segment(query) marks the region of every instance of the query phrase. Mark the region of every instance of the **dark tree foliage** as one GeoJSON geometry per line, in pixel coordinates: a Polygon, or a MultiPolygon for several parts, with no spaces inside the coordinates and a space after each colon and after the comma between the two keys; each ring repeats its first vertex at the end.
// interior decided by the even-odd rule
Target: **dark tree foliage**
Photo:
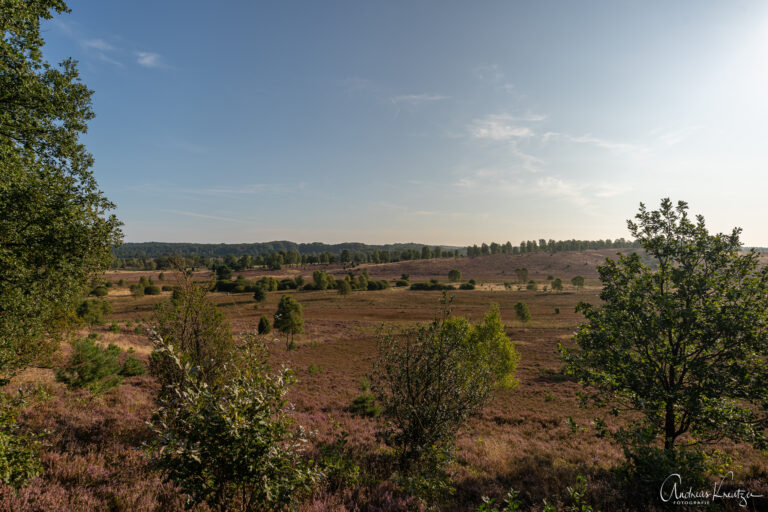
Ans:
{"type": "Polygon", "coordinates": [[[680,447],[700,446],[727,438],[764,445],[765,424],[757,415],[768,401],[766,382],[768,347],[768,269],[758,267],[758,256],[756,252],[740,253],[740,229],[736,228],[729,234],[710,235],[701,216],[694,222],[687,215],[687,204],[663,199],[659,210],[649,212],[642,203],[635,222],[628,221],[629,230],[653,260],[654,266],[646,266],[638,254],[622,255],[616,260],[609,259],[598,269],[603,286],[600,306],[581,303],[577,309],[586,317],[575,337],[577,349],[562,349],[568,371],[588,386],[584,401],[610,406],[612,412],[632,411],[635,419],[614,433],[620,442],[663,447],[668,454],[680,447]]]}
{"type": "Polygon", "coordinates": [[[109,266],[112,248],[120,241],[119,221],[107,212],[115,207],[102,194],[91,171],[93,160],[79,139],[92,118],[91,91],[81,82],[75,61],[67,60],[55,68],[44,61],[41,50],[44,43],[40,31],[40,21],[67,11],[65,2],[53,0],[26,2],[10,0],[0,3],[0,174],[0,334],[0,376],[26,364],[40,352],[45,338],[62,330],[66,318],[76,305],[91,274],[109,266]]]}

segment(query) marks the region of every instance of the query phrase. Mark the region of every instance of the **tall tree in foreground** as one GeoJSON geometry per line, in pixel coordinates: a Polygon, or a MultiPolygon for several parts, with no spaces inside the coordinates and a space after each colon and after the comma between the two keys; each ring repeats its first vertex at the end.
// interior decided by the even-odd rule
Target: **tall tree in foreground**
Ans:
{"type": "Polygon", "coordinates": [[[118,219],[106,213],[115,207],[100,191],[91,171],[93,160],[79,139],[93,115],[91,108],[91,91],[81,82],[75,62],[68,59],[55,68],[43,60],[40,21],[69,10],[64,2],[55,0],[27,1],[10,0],[0,2],[0,175],[0,379],[30,362],[45,345],[44,340],[61,331],[64,321],[76,304],[90,275],[107,267],[111,259],[111,248],[119,243],[121,236],[118,219]]]}
{"type": "Polygon", "coordinates": [[[569,371],[587,386],[584,400],[609,407],[614,414],[631,410],[633,420],[612,433],[625,447],[661,450],[673,461],[679,448],[697,448],[726,438],[764,444],[765,425],[758,417],[760,406],[768,402],[768,389],[765,385],[768,350],[768,269],[759,267],[756,252],[740,253],[739,227],[728,234],[709,235],[701,215],[693,223],[687,215],[687,204],[663,199],[659,210],[649,212],[642,203],[635,222],[628,221],[628,229],[659,267],[645,266],[638,254],[622,255],[598,268],[603,287],[599,307],[581,302],[577,308],[586,318],[575,334],[576,349],[561,349],[569,371]]]}

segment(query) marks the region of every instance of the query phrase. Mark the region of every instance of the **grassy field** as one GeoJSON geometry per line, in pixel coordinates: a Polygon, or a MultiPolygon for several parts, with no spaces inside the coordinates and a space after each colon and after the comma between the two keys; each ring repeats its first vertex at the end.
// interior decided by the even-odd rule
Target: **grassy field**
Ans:
{"type": "MultiPolygon", "coordinates": [[[[396,279],[406,272],[413,282],[436,278],[446,282],[448,269],[460,269],[464,279],[478,280],[477,290],[454,291],[453,314],[479,320],[494,302],[499,305],[508,337],[515,342],[521,357],[517,389],[497,391],[491,403],[462,430],[458,439],[456,464],[451,469],[456,490],[448,510],[475,510],[484,495],[502,497],[511,486],[520,491],[526,509],[541,509],[542,500],[563,501],[579,472],[589,478],[589,497],[604,510],[621,510],[628,505],[611,472],[624,459],[620,449],[607,440],[596,438],[589,426],[597,411],[577,408],[578,385],[562,373],[557,344],[568,344],[581,316],[573,311],[578,301],[600,302],[596,266],[615,250],[417,261],[367,266],[373,279],[396,279]],[[539,290],[506,289],[503,283],[515,281],[515,268],[526,267],[539,290]],[[533,319],[524,325],[514,317],[513,305],[520,300],[529,305],[533,319]],[[566,289],[558,293],[540,290],[549,275],[563,279],[566,289]],[[577,274],[587,278],[583,290],[572,287],[569,280],[577,274]]],[[[35,431],[47,432],[42,458],[46,473],[15,495],[6,490],[0,501],[0,510],[177,510],[184,504],[171,485],[163,483],[148,469],[142,445],[149,435],[145,423],[152,413],[157,385],[150,376],[127,378],[122,385],[96,398],[85,391],[71,391],[54,379],[54,368],[65,360],[68,348],[65,344],[47,368],[33,368],[16,377],[6,389],[22,388],[29,398],[21,422],[35,431]]],[[[286,351],[284,340],[272,335],[269,342],[272,361],[293,367],[299,380],[290,393],[296,421],[313,432],[313,447],[331,443],[344,431],[350,435],[350,452],[375,474],[382,449],[374,437],[376,420],[354,416],[347,410],[374,358],[377,331],[384,326],[402,327],[432,320],[439,310],[440,292],[411,291],[402,287],[340,295],[333,291],[270,292],[266,303],[256,304],[249,294],[210,293],[209,297],[226,313],[234,333],[254,332],[260,315],[271,317],[282,294],[292,294],[304,307],[305,333],[297,337],[298,350],[286,351]]],[[[154,306],[170,294],[133,298],[124,287],[112,287],[108,298],[114,309],[106,325],[91,328],[104,342],[135,350],[145,362],[152,346],[144,335],[134,333],[135,326],[149,323],[154,306]],[[114,320],[122,332],[110,332],[107,326],[114,320]]],[[[301,510],[400,510],[386,482],[329,492],[320,490],[301,510]]],[[[718,448],[733,456],[737,481],[758,494],[768,494],[767,465],[764,455],[746,446],[725,443],[718,448]]],[[[244,271],[246,277],[303,275],[309,282],[315,266],[274,272],[244,271]]],[[[158,280],[158,272],[110,272],[107,280],[136,282],[142,274],[158,280]]],[[[347,270],[332,265],[324,269],[340,278],[347,270]]],[[[212,276],[199,271],[194,279],[205,280],[212,276]]],[[[166,284],[173,284],[172,274],[166,271],[166,284]]],[[[658,502],[657,496],[648,496],[648,503],[658,502]]],[[[352,269],[358,275],[366,266],[352,269]]]]}

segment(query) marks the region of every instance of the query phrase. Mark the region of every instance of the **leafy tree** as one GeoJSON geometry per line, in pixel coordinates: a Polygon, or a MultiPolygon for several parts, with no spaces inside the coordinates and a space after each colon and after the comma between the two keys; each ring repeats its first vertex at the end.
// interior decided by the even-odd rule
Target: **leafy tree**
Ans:
{"type": "Polygon", "coordinates": [[[0,380],[29,363],[66,327],[66,319],[75,310],[90,275],[108,268],[112,258],[111,249],[119,243],[121,236],[118,219],[106,213],[115,207],[100,191],[91,170],[93,160],[79,139],[93,115],[91,108],[91,91],[80,80],[75,61],[66,60],[56,67],[44,61],[41,49],[44,43],[40,31],[40,19],[51,19],[53,14],[67,12],[66,3],[55,0],[43,0],[34,2],[0,2],[0,176],[0,346],[0,380]]]}
{"type": "Polygon", "coordinates": [[[551,287],[553,290],[562,291],[563,289],[563,284],[562,279],[558,278],[554,278],[551,283],[551,287]]]}
{"type": "MultiPolygon", "coordinates": [[[[166,342],[174,345],[177,355],[184,362],[200,368],[203,380],[211,384],[223,375],[224,365],[233,346],[233,341],[228,322],[216,305],[207,299],[207,287],[195,283],[187,273],[176,273],[178,285],[170,300],[160,303],[155,309],[153,321],[157,334],[166,342]]],[[[153,351],[150,360],[150,372],[159,378],[165,389],[170,384],[179,380],[181,376],[172,362],[164,358],[165,351],[153,351]]]]}
{"type": "Polygon", "coordinates": [[[453,269],[449,271],[448,275],[449,281],[456,282],[460,281],[461,279],[461,272],[458,270],[453,269]]]}
{"type": "Polygon", "coordinates": [[[260,303],[265,301],[267,297],[267,293],[263,287],[261,286],[256,286],[253,297],[256,301],[260,303]]]}
{"type": "Polygon", "coordinates": [[[291,508],[302,497],[309,493],[317,477],[317,471],[300,455],[306,440],[302,428],[294,429],[292,419],[287,416],[288,403],[285,396],[294,379],[292,371],[285,367],[271,374],[266,347],[255,340],[245,340],[237,358],[233,357],[226,363],[229,379],[209,386],[197,371],[176,354],[171,343],[156,336],[156,350],[173,365],[181,378],[171,385],[171,392],[161,397],[160,406],[149,425],[155,437],[151,443],[153,466],[162,471],[169,480],[176,482],[193,503],[206,503],[215,510],[274,511],[291,508]]]}
{"type": "Polygon", "coordinates": [[[263,314],[260,318],[258,325],[257,332],[261,335],[270,333],[272,329],[269,318],[264,315],[263,314]]]}
{"type": "Polygon", "coordinates": [[[284,295],[279,301],[273,322],[274,328],[286,335],[290,335],[290,339],[286,338],[286,345],[289,349],[294,346],[294,335],[303,332],[303,327],[302,308],[301,304],[290,296],[284,295]]]}
{"type": "Polygon", "coordinates": [[[315,289],[320,290],[324,290],[328,288],[333,278],[326,273],[322,270],[317,270],[313,272],[313,278],[315,289]]]}
{"type": "Polygon", "coordinates": [[[525,324],[530,320],[531,316],[529,309],[527,304],[523,302],[517,302],[514,306],[515,313],[519,320],[525,324]]]}
{"type": "Polygon", "coordinates": [[[381,432],[383,439],[396,450],[402,470],[408,471],[412,466],[434,460],[435,451],[450,450],[456,432],[472,414],[485,404],[495,386],[516,386],[514,375],[519,358],[514,346],[505,335],[498,308],[494,306],[481,323],[473,325],[463,318],[451,318],[447,304],[442,315],[430,324],[398,334],[391,332],[383,334],[378,341],[378,356],[370,377],[373,391],[382,406],[384,416],[389,420],[381,432]]]}
{"type": "Polygon", "coordinates": [[[216,271],[217,279],[222,280],[231,280],[233,273],[232,269],[226,265],[221,265],[216,267],[216,271]]]}
{"type": "Polygon", "coordinates": [[[612,434],[627,447],[635,443],[634,453],[661,443],[666,454],[691,446],[699,447],[726,438],[764,445],[765,423],[758,422],[757,412],[762,404],[768,403],[768,335],[768,267],[759,268],[757,252],[740,253],[739,227],[728,234],[709,235],[702,215],[689,220],[685,201],[674,206],[669,199],[663,199],[659,210],[649,212],[642,203],[635,222],[628,221],[628,228],[654,263],[648,266],[638,254],[624,255],[599,267],[602,305],[579,304],[578,309],[586,318],[575,334],[577,349],[561,349],[569,371],[591,390],[583,396],[585,403],[607,404],[615,414],[631,410],[633,421],[612,434]]]}
{"type": "Polygon", "coordinates": [[[337,280],[337,285],[336,286],[337,290],[340,295],[349,295],[351,292],[351,286],[348,280],[337,280]]]}
{"type": "Polygon", "coordinates": [[[584,277],[580,275],[576,275],[578,276],[574,276],[571,280],[572,285],[579,289],[583,288],[585,281],[584,277]]]}
{"type": "Polygon", "coordinates": [[[0,480],[3,484],[18,488],[28,480],[42,473],[42,468],[37,455],[40,447],[40,443],[37,437],[24,432],[17,422],[17,418],[20,407],[23,403],[20,397],[12,401],[5,393],[0,393],[0,480]]]}
{"type": "Polygon", "coordinates": [[[527,268],[516,268],[515,270],[516,278],[517,276],[518,283],[526,283],[528,280],[528,273],[529,275],[527,268]]]}

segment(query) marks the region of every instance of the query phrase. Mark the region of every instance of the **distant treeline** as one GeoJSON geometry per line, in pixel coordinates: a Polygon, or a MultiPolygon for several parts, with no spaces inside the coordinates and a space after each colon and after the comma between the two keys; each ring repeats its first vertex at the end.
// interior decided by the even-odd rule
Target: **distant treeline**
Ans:
{"type": "Polygon", "coordinates": [[[459,247],[439,246],[432,247],[411,243],[402,244],[370,245],[359,243],[328,244],[318,243],[297,243],[284,241],[276,242],[245,244],[205,244],[148,242],[144,243],[127,243],[113,251],[114,258],[112,264],[112,268],[139,268],[164,269],[171,268],[175,260],[182,259],[185,266],[215,268],[223,264],[234,270],[243,270],[254,267],[265,267],[275,270],[280,269],[283,265],[344,263],[342,264],[383,263],[410,260],[463,256],[463,251],[459,247]]]}
{"type": "Polygon", "coordinates": [[[484,243],[480,246],[474,245],[466,248],[466,254],[471,257],[494,254],[516,254],[534,252],[547,252],[552,253],[557,252],[620,248],[641,248],[639,242],[626,240],[622,237],[615,240],[608,239],[602,240],[564,240],[556,241],[552,239],[544,239],[523,241],[518,245],[513,245],[508,241],[503,244],[493,242],[489,245],[484,243]]]}
{"type": "Polygon", "coordinates": [[[112,268],[171,269],[176,261],[190,267],[216,269],[223,266],[236,271],[257,267],[265,267],[272,270],[279,270],[283,265],[384,263],[422,259],[472,257],[494,254],[516,254],[532,252],[554,252],[593,249],[640,247],[637,243],[620,238],[615,240],[529,240],[513,246],[510,242],[475,245],[462,248],[447,246],[429,246],[411,243],[403,244],[371,245],[360,243],[326,244],[320,243],[297,243],[286,241],[244,244],[209,244],[152,242],[140,243],[127,243],[114,250],[112,268]]]}

